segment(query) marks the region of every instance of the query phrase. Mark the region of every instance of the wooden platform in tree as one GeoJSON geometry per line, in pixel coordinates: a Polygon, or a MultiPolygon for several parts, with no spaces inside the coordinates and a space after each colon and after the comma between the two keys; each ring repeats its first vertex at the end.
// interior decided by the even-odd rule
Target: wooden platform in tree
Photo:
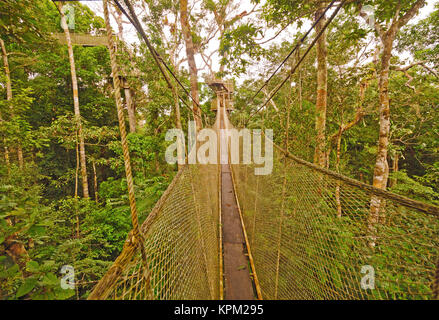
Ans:
{"type": "MultiPolygon", "coordinates": [[[[81,34],[71,33],[70,36],[71,36],[72,44],[74,45],[78,45],[88,47],[103,46],[107,46],[108,42],[106,36],[100,35],[81,34]]],[[[67,44],[66,38],[64,33],[53,33],[52,36],[58,40],[61,44],[67,44]]]]}

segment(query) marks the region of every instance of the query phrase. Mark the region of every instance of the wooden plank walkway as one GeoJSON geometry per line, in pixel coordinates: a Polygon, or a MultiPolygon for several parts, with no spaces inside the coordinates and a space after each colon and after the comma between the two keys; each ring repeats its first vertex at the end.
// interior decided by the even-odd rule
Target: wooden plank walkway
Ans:
{"type": "MultiPolygon", "coordinates": [[[[242,228],[242,225],[233,186],[233,182],[229,164],[221,164],[221,212],[222,228],[224,271],[224,298],[227,300],[254,300],[255,296],[253,288],[253,284],[250,275],[249,262],[247,253],[245,239],[242,228]]],[[[220,124],[220,128],[225,128],[224,123],[224,118],[221,116],[220,124]]]]}

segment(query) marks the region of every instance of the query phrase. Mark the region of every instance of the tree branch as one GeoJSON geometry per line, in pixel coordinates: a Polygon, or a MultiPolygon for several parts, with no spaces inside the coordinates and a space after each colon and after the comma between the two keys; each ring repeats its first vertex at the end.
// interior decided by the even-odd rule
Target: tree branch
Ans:
{"type": "Polygon", "coordinates": [[[412,18],[416,15],[420,8],[424,6],[426,2],[426,0],[418,0],[406,14],[398,20],[398,27],[400,28],[407,24],[412,18]]]}

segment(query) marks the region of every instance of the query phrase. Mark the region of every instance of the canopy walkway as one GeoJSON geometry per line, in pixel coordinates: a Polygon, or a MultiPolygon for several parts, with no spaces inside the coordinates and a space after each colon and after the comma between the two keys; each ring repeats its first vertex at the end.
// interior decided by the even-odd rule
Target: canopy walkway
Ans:
{"type": "MultiPolygon", "coordinates": [[[[185,165],[178,173],[141,227],[147,258],[147,269],[142,266],[142,259],[135,240],[130,234],[121,254],[91,293],[88,299],[232,299],[236,298],[283,299],[433,299],[439,297],[439,209],[368,185],[314,165],[298,158],[275,146],[273,171],[272,175],[258,176],[254,174],[254,165],[185,165]],[[373,288],[362,288],[365,266],[373,266],[375,281],[373,288]],[[370,208],[373,201],[381,203],[379,213],[373,216],[370,208]],[[236,192],[236,203],[224,197],[225,192],[232,195],[236,192]],[[224,212],[224,204],[237,207],[230,212],[224,212]],[[232,180],[226,183],[227,175],[229,167],[232,180]],[[242,224],[242,229],[236,229],[236,221],[242,224]],[[251,284],[252,296],[247,296],[251,284]],[[230,245],[233,241],[240,249],[230,245]]],[[[227,112],[218,112],[215,128],[228,128],[227,112]]]]}
{"type": "MultiPolygon", "coordinates": [[[[385,191],[307,162],[275,145],[272,174],[262,176],[254,174],[258,165],[232,162],[230,154],[221,147],[229,144],[227,136],[232,126],[226,113],[233,108],[218,96],[216,103],[217,118],[214,127],[219,141],[218,164],[187,164],[182,167],[141,227],[139,236],[134,225],[119,256],[90,294],[88,299],[360,299],[439,299],[439,208],[385,191]]],[[[145,41],[170,88],[172,85],[164,68],[166,64],[150,43],[135,14],[130,1],[124,0],[128,12],[115,0],[145,41]]],[[[291,75],[321,35],[322,29],[289,74],[291,75]]],[[[325,29],[343,5],[343,0],[326,24],[325,29]]],[[[108,40],[111,44],[111,29],[107,20],[108,40]]],[[[169,72],[184,89],[176,76],[167,68],[169,72]]],[[[115,88],[120,87],[115,75],[115,88]]],[[[277,88],[287,82],[288,76],[277,88]]],[[[114,58],[112,63],[114,71],[116,63],[114,58]]]]}

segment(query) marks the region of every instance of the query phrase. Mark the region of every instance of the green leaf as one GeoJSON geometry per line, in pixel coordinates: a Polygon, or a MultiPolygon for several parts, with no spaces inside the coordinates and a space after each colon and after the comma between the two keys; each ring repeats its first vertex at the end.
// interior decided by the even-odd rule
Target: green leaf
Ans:
{"type": "Polygon", "coordinates": [[[52,273],[48,273],[43,277],[42,284],[46,285],[50,285],[55,286],[59,285],[59,279],[52,273]]]}
{"type": "Polygon", "coordinates": [[[75,294],[75,290],[71,289],[65,289],[59,288],[61,289],[56,289],[55,292],[56,299],[60,300],[64,300],[69,298],[73,296],[75,294]]]}
{"type": "Polygon", "coordinates": [[[29,234],[32,236],[40,236],[44,235],[46,230],[44,226],[38,225],[33,225],[33,226],[29,228],[29,234]]]}
{"type": "Polygon", "coordinates": [[[26,269],[31,272],[38,272],[39,270],[39,266],[38,262],[34,261],[29,261],[26,265],[26,269]]]}
{"type": "Polygon", "coordinates": [[[15,263],[12,267],[8,268],[8,271],[7,269],[6,273],[8,277],[12,277],[19,273],[19,266],[16,264],[15,263]]]}
{"type": "Polygon", "coordinates": [[[29,293],[36,286],[37,280],[36,278],[27,278],[17,291],[16,295],[16,299],[17,298],[21,297],[29,293]]]}

